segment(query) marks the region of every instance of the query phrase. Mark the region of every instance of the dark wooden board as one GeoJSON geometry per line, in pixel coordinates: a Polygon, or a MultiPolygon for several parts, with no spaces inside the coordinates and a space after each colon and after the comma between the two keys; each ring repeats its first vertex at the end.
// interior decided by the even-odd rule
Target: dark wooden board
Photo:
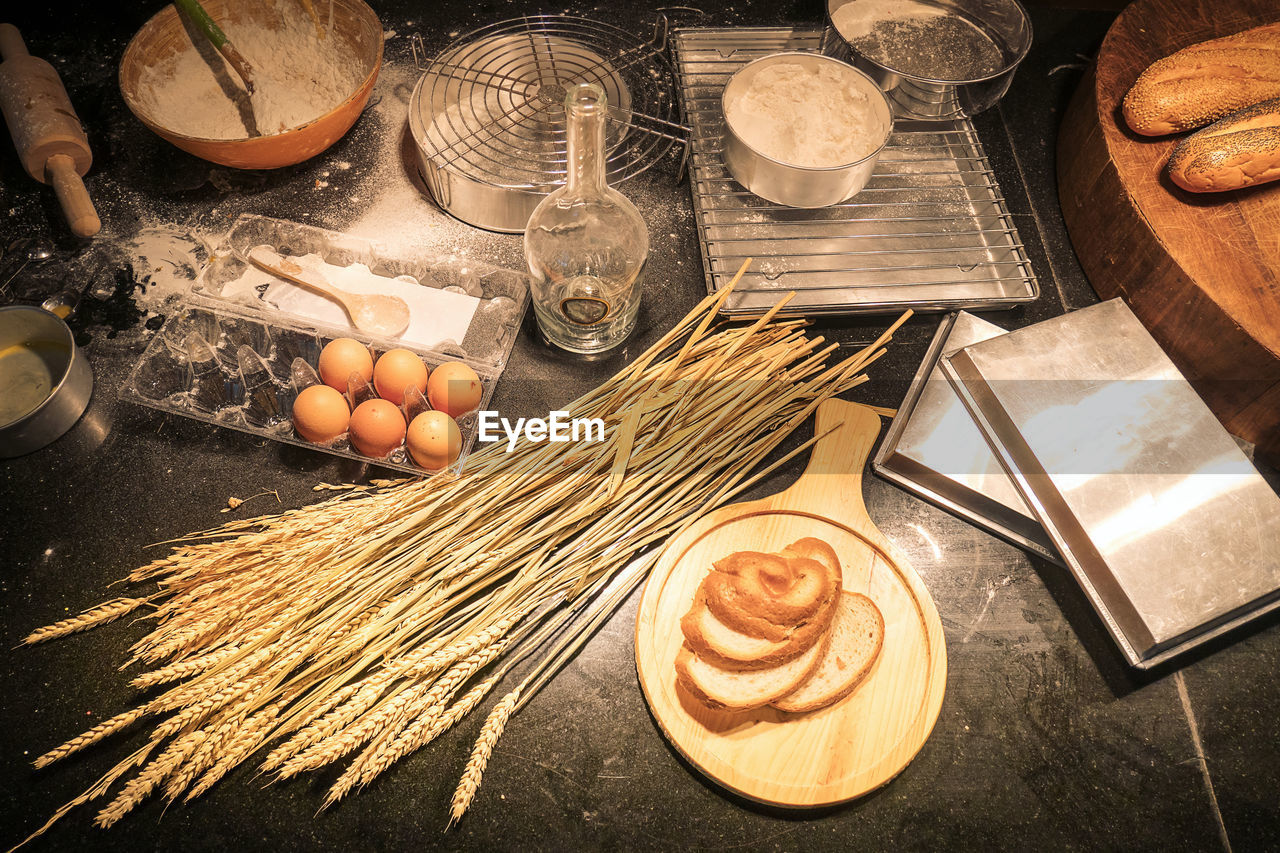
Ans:
{"type": "Polygon", "coordinates": [[[1150,63],[1188,45],[1280,19],[1280,7],[1275,0],[1136,0],[1118,17],[1105,38],[1095,64],[1078,89],[1065,116],[1058,139],[1058,178],[1062,209],[1074,247],[1093,286],[1103,298],[1122,296],[1231,432],[1258,445],[1259,456],[1280,464],[1280,182],[1229,193],[1192,194],[1175,187],[1163,172],[1164,162],[1181,135],[1149,139],[1129,131],[1120,112],[1121,101],[1138,76],[1150,63]]]}

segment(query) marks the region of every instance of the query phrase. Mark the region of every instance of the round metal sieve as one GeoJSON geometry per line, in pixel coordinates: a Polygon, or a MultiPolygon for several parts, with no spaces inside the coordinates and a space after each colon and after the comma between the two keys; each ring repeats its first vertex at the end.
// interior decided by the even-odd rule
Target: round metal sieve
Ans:
{"type": "Polygon", "coordinates": [[[457,217],[485,229],[520,232],[539,200],[563,182],[567,168],[564,103],[567,88],[581,82],[595,83],[607,92],[611,122],[607,131],[608,181],[614,185],[648,169],[685,136],[678,122],[672,71],[665,54],[665,27],[648,43],[611,25],[580,18],[548,15],[528,17],[494,24],[461,37],[426,66],[410,100],[410,124],[425,182],[440,206],[457,217]]]}

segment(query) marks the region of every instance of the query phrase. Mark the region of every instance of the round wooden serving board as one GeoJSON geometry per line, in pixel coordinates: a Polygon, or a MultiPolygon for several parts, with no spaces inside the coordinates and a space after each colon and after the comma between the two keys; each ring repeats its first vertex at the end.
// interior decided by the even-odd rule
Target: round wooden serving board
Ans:
{"type": "Polygon", "coordinates": [[[1101,46],[1094,68],[1085,76],[1064,118],[1058,142],[1058,176],[1062,209],[1075,250],[1096,291],[1104,298],[1122,296],[1230,432],[1257,444],[1260,455],[1280,465],[1280,181],[1233,192],[1190,194],[1172,184],[1162,169],[1172,149],[1185,135],[1146,138],[1130,132],[1120,112],[1120,103],[1141,72],[1154,61],[1189,45],[1280,20],[1278,0],[1136,0],[1117,18],[1101,46]]]}
{"type": "Polygon", "coordinates": [[[878,415],[864,407],[834,399],[822,404],[817,411],[817,434],[837,424],[844,424],[816,445],[804,475],[788,489],[765,500],[731,505],[709,515],[669,543],[647,582],[637,616],[636,657],[641,686],[659,725],[677,750],[711,779],[752,800],[785,807],[815,807],[847,801],[877,788],[898,774],[922,747],[937,720],[946,684],[946,650],[940,621],[931,596],[905,558],[873,525],[863,505],[861,471],[880,428],[878,415]],[[737,550],[777,551],[808,535],[826,540],[841,558],[844,589],[863,593],[875,600],[887,623],[883,650],[870,675],[850,696],[828,708],[805,714],[787,714],[768,707],[743,713],[709,710],[677,685],[674,662],[683,641],[679,620],[689,610],[697,587],[715,561],[737,550]]]}

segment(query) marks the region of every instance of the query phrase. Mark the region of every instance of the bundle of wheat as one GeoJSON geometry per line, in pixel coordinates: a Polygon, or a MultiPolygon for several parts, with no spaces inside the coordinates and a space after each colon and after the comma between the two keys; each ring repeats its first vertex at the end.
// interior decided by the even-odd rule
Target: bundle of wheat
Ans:
{"type": "Polygon", "coordinates": [[[479,704],[516,662],[560,634],[561,640],[491,712],[451,805],[451,821],[466,811],[494,744],[507,720],[569,657],[656,559],[656,545],[765,475],[751,473],[823,400],[857,386],[905,315],[872,345],[834,366],[825,364],[835,346],[803,334],[803,320],[778,321],[774,311],[749,325],[711,328],[729,287],[709,297],[652,348],[608,382],[566,407],[573,417],[600,418],[607,424],[606,441],[590,444],[520,442],[512,452],[497,444],[472,455],[463,471],[373,488],[351,488],[328,501],[183,537],[168,555],[130,574],[128,581],[157,585],[151,594],[115,600],[30,635],[28,642],[44,641],[102,624],[145,607],[156,625],[133,649],[132,661],[155,667],[132,680],[139,689],[168,688],[38,758],[44,766],[145,719],[154,726],[146,743],[50,820],[106,793],[136,768],[95,821],[109,827],[151,794],[190,801],[270,742],[262,769],[284,779],[355,755],[324,799],[328,806],[438,736],[479,704]],[[600,596],[594,616],[568,625],[576,610],[630,566],[626,580],[600,596]]]}

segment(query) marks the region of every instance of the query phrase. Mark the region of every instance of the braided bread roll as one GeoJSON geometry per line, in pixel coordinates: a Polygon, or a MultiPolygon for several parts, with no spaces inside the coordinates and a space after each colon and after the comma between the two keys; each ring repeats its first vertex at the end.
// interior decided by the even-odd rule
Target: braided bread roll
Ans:
{"type": "Polygon", "coordinates": [[[1254,28],[1229,36],[1193,45],[1155,62],[1142,73],[1124,99],[1123,113],[1130,128],[1141,135],[1158,136],[1201,127],[1240,109],[1280,95],[1280,21],[1254,28]]]}

